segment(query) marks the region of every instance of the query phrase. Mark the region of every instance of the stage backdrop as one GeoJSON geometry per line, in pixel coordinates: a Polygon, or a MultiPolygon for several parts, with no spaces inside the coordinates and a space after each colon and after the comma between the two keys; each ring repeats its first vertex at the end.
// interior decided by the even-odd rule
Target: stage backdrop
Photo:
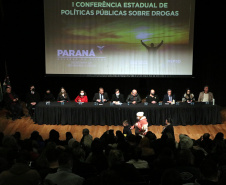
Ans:
{"type": "Polygon", "coordinates": [[[183,75],[187,76],[192,75],[193,57],[193,40],[195,0],[124,0],[103,1],[93,0],[88,1],[58,0],[44,0],[45,35],[46,67],[46,74],[61,74],[66,75],[71,74],[76,75],[99,76],[149,76],[174,75],[178,76],[183,75]]]}

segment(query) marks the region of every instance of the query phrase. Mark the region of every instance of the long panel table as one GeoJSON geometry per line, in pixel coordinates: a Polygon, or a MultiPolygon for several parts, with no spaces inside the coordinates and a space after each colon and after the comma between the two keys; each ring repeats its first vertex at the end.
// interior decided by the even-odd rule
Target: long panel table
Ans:
{"type": "Polygon", "coordinates": [[[53,102],[52,101],[50,105],[46,105],[46,102],[39,102],[35,109],[35,114],[34,119],[35,123],[39,124],[64,125],[122,125],[123,120],[128,120],[130,124],[134,124],[136,121],[136,113],[139,111],[143,111],[148,121],[149,125],[164,125],[166,117],[171,117],[173,120],[173,125],[187,125],[210,124],[215,124],[220,123],[220,107],[216,105],[197,103],[195,105],[191,105],[186,103],[181,103],[178,105],[151,105],[153,104],[145,105],[142,103],[135,105],[129,105],[125,103],[121,105],[111,105],[110,103],[106,103],[103,105],[96,105],[92,102],[80,105],[74,102],[66,102],[62,106],[60,102],[53,102]]]}

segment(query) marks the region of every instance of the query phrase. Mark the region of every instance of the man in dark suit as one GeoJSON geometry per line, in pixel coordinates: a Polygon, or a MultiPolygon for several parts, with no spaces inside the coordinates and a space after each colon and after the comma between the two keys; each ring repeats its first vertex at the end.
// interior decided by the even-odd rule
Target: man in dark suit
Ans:
{"type": "Polygon", "coordinates": [[[123,94],[120,93],[119,89],[116,89],[115,92],[116,93],[112,95],[112,97],[111,101],[114,102],[119,102],[123,103],[124,102],[124,98],[123,94]]]}
{"type": "Polygon", "coordinates": [[[12,114],[12,120],[19,119],[21,118],[23,110],[22,109],[21,103],[20,105],[18,97],[15,93],[11,92],[11,87],[7,87],[6,90],[6,91],[3,97],[4,102],[6,107],[12,114]]]}
{"type": "Polygon", "coordinates": [[[104,103],[109,101],[109,98],[107,93],[103,91],[105,90],[101,87],[99,89],[99,93],[95,93],[95,94],[93,98],[94,103],[95,102],[104,103]]]}
{"type": "Polygon", "coordinates": [[[164,105],[166,103],[172,103],[174,99],[176,101],[175,95],[172,95],[172,91],[173,90],[169,89],[167,90],[167,94],[164,95],[163,101],[164,105]]]}
{"type": "Polygon", "coordinates": [[[171,118],[167,118],[165,124],[166,122],[166,124],[163,129],[162,134],[163,135],[167,135],[169,138],[169,135],[172,136],[173,139],[175,139],[174,130],[172,123],[172,119],[171,118]]]}

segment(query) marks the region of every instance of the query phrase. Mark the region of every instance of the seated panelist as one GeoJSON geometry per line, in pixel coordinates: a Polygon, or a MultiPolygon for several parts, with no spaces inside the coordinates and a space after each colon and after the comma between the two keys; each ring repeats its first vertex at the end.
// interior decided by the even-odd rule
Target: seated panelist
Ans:
{"type": "Polygon", "coordinates": [[[172,95],[172,91],[173,90],[169,89],[167,91],[167,94],[164,95],[163,101],[164,105],[165,103],[169,103],[172,104],[174,99],[176,102],[175,95],[172,95]]]}
{"type": "Polygon", "coordinates": [[[44,93],[44,97],[43,100],[46,101],[54,101],[55,99],[54,95],[51,93],[50,89],[47,89],[45,95],[44,93]]]}
{"type": "Polygon", "coordinates": [[[116,93],[112,95],[112,97],[111,101],[114,102],[119,102],[123,103],[124,101],[124,95],[120,93],[119,89],[116,89],[115,92],[116,93]]]}
{"type": "Polygon", "coordinates": [[[141,103],[141,99],[139,95],[140,94],[138,94],[136,89],[133,89],[131,93],[132,94],[129,94],[126,100],[127,103],[138,104],[136,103],[141,103]]]}
{"type": "Polygon", "coordinates": [[[155,94],[155,90],[153,89],[151,89],[150,93],[151,94],[146,97],[146,102],[153,104],[155,104],[159,102],[159,98],[158,95],[155,94]]]}
{"type": "Polygon", "coordinates": [[[62,87],[60,93],[58,94],[57,101],[61,102],[70,101],[69,95],[68,94],[64,88],[65,87],[62,87]]]}
{"type": "Polygon", "coordinates": [[[81,90],[79,94],[75,99],[75,102],[80,102],[87,103],[88,102],[88,98],[85,92],[83,91],[85,90],[81,90]]]}
{"type": "Polygon", "coordinates": [[[200,92],[198,99],[198,102],[213,102],[214,97],[212,92],[209,92],[209,88],[210,87],[206,86],[204,87],[204,91],[200,92]]]}
{"type": "Polygon", "coordinates": [[[9,85],[7,88],[6,86],[6,91],[3,97],[3,100],[7,109],[11,111],[12,115],[12,120],[19,119],[21,118],[22,114],[23,113],[21,104],[19,103],[19,99],[17,95],[11,91],[11,87],[9,85]]]}
{"type": "Polygon", "coordinates": [[[38,103],[40,100],[40,96],[38,92],[36,92],[35,87],[36,86],[32,85],[30,87],[30,91],[27,93],[26,98],[27,108],[31,117],[33,116],[35,107],[38,103]]]}
{"type": "Polygon", "coordinates": [[[195,98],[193,93],[190,92],[192,91],[188,88],[187,88],[185,93],[184,94],[182,98],[182,102],[187,102],[188,103],[195,102],[195,98]]]}
{"type": "Polygon", "coordinates": [[[109,100],[108,94],[105,92],[104,93],[104,89],[101,87],[100,86],[99,91],[97,94],[96,92],[93,98],[93,102],[97,102],[102,103],[108,102],[109,100]]]}

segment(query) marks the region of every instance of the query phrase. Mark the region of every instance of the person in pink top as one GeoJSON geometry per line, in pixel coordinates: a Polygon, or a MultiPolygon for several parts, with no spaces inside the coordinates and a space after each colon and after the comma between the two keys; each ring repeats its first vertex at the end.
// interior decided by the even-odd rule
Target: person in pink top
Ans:
{"type": "Polygon", "coordinates": [[[75,98],[75,102],[80,102],[87,103],[88,102],[88,98],[85,92],[83,91],[85,90],[81,90],[79,95],[75,98]]]}
{"type": "Polygon", "coordinates": [[[135,128],[135,134],[139,134],[140,136],[144,137],[148,131],[148,123],[146,117],[144,116],[144,112],[137,112],[136,117],[137,115],[137,121],[138,119],[137,123],[136,123],[130,128],[133,129],[135,128]]]}

